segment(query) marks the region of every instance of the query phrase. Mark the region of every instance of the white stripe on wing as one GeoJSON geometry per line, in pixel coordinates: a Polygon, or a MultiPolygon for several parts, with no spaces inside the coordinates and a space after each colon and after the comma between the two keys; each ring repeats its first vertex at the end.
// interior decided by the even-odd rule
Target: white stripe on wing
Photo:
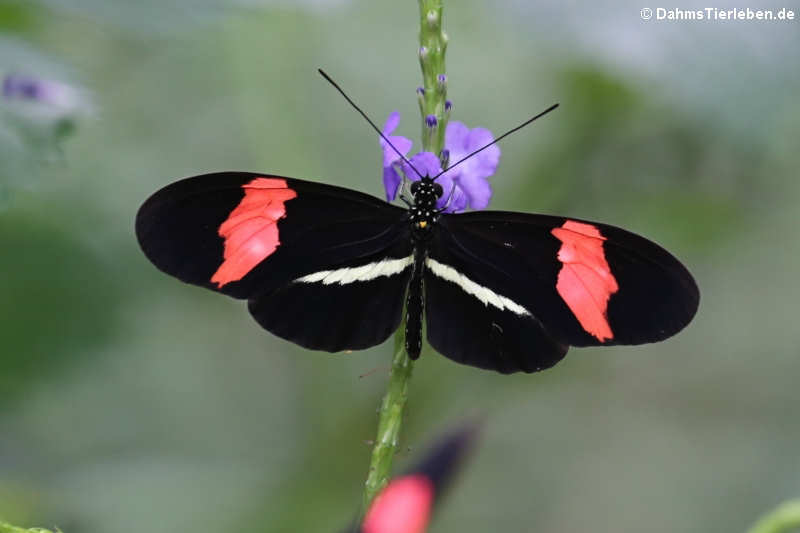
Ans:
{"type": "Polygon", "coordinates": [[[321,283],[324,285],[338,284],[343,285],[356,282],[369,281],[377,278],[383,276],[387,277],[401,273],[413,263],[413,255],[405,258],[387,258],[360,266],[354,267],[347,267],[331,270],[326,270],[309,274],[293,281],[297,283],[321,283]]]}
{"type": "Polygon", "coordinates": [[[508,310],[520,316],[526,315],[533,316],[528,310],[505,296],[500,295],[488,288],[482,286],[460,273],[452,267],[439,262],[430,258],[426,258],[426,265],[431,272],[438,277],[444,280],[454,283],[467,293],[475,297],[486,305],[491,305],[501,310],[508,310]]]}

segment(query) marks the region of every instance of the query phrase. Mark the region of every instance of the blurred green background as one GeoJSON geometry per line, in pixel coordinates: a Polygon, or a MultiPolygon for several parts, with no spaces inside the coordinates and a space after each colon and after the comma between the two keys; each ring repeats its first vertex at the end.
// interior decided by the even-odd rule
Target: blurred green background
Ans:
{"type": "MultiPolygon", "coordinates": [[[[416,2],[223,0],[0,0],[0,70],[61,81],[79,90],[82,101],[55,118],[6,99],[0,107],[0,516],[22,525],[60,526],[67,533],[156,533],[182,531],[335,532],[356,512],[391,353],[390,344],[348,356],[308,352],[262,332],[239,302],[167,278],[144,259],[132,234],[135,210],[150,193],[179,177],[225,169],[254,170],[314,179],[382,195],[380,153],[374,133],[314,71],[325,67],[379,123],[395,108],[403,117],[398,133],[419,141],[416,2]]],[[[414,460],[438,431],[477,408],[487,412],[489,422],[479,451],[438,513],[431,532],[740,531],[784,498],[800,495],[800,329],[798,322],[800,255],[800,149],[800,35],[797,22],[672,22],[640,19],[641,3],[541,2],[456,0],[445,5],[445,27],[451,38],[447,64],[454,118],[498,133],[556,101],[560,110],[503,142],[491,207],[566,214],[624,226],[660,242],[690,266],[703,293],[699,314],[686,331],[665,343],[634,348],[574,349],[562,363],[542,374],[504,376],[462,366],[425,352],[415,369],[398,468],[414,460]]]]}

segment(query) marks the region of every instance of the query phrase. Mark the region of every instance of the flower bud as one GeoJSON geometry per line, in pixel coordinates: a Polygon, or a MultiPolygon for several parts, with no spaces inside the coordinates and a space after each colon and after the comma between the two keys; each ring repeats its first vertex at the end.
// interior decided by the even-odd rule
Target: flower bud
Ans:
{"type": "Polygon", "coordinates": [[[430,28],[435,28],[439,22],[439,16],[436,10],[429,10],[426,15],[426,19],[428,24],[430,28]]]}

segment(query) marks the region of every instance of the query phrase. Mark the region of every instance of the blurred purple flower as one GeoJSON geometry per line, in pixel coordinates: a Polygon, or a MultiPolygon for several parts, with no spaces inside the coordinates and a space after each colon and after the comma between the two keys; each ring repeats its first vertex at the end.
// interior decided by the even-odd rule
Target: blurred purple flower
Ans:
{"type": "Polygon", "coordinates": [[[0,98],[9,102],[9,111],[24,120],[26,124],[51,130],[59,138],[73,131],[77,119],[82,116],[91,116],[93,108],[86,94],[79,89],[61,82],[31,76],[16,74],[7,74],[2,79],[2,89],[0,89],[0,98]]]}
{"type": "MultiPolygon", "coordinates": [[[[447,205],[446,212],[459,212],[468,208],[483,209],[487,207],[492,193],[488,178],[493,175],[499,163],[500,153],[499,147],[493,145],[460,164],[455,168],[442,174],[436,181],[443,187],[444,194],[437,203],[438,209],[447,205]]],[[[471,130],[458,121],[451,121],[447,126],[443,153],[447,155],[450,164],[457,162],[462,158],[493,140],[492,132],[484,128],[475,128],[471,130]]],[[[408,179],[415,181],[420,179],[416,172],[404,161],[381,139],[381,145],[384,151],[384,172],[383,177],[388,201],[395,200],[402,177],[398,172],[398,165],[408,179]]],[[[440,160],[436,155],[430,152],[420,152],[410,159],[411,165],[424,176],[437,176],[442,170],[440,160]]],[[[411,147],[411,141],[403,137],[389,135],[396,127],[399,122],[399,113],[395,111],[389,116],[383,132],[398,149],[405,155],[411,147]]]]}
{"type": "Polygon", "coordinates": [[[33,101],[66,110],[75,108],[80,100],[76,90],[65,84],[51,80],[47,80],[34,77],[15,74],[10,74],[3,77],[2,92],[3,97],[10,100],[15,99],[33,101]]]}
{"type": "MultiPolygon", "coordinates": [[[[401,181],[401,177],[398,173],[395,165],[398,161],[402,161],[401,156],[381,137],[379,141],[383,152],[383,179],[387,197],[387,201],[392,201],[396,197],[398,188],[401,181]]],[[[383,128],[382,133],[397,150],[404,156],[408,153],[412,145],[412,141],[402,136],[394,136],[390,134],[397,128],[400,119],[400,115],[398,111],[394,111],[389,116],[383,128]]]]}

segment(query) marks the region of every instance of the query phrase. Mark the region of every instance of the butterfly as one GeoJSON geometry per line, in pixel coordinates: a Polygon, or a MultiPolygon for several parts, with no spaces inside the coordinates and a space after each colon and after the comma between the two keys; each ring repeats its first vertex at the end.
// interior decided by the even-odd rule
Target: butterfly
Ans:
{"type": "Polygon", "coordinates": [[[335,352],[364,349],[382,343],[400,326],[405,303],[406,349],[413,360],[421,354],[424,321],[428,343],[438,352],[456,362],[503,373],[540,371],[557,363],[571,346],[638,344],[664,340],[687,326],[698,308],[699,291],[689,271],[667,251],[647,239],[615,226],[566,217],[498,211],[445,213],[434,206],[445,191],[428,176],[412,183],[410,206],[403,208],[355,190],[293,178],[246,172],[220,172],[182,179],[156,192],[141,206],[136,219],[136,235],[143,251],[156,267],[180,280],[247,301],[250,313],[265,330],[308,349],[335,352]]]}
{"type": "MultiPolygon", "coordinates": [[[[569,346],[640,344],[664,340],[684,328],[696,314],[700,293],[689,271],[666,250],[642,237],[615,226],[566,217],[498,211],[451,213],[436,205],[445,193],[437,177],[557,107],[557,103],[432,176],[422,175],[410,185],[411,199],[401,195],[407,207],[400,207],[355,190],[293,178],[246,172],[221,172],[186,178],[155,192],[137,211],[136,234],[142,250],[156,267],[180,280],[248,301],[249,312],[265,330],[306,348],[331,352],[365,349],[382,343],[401,325],[405,305],[405,350],[416,360],[422,351],[423,323],[429,345],[444,356],[459,363],[503,373],[534,372],[551,367],[564,357],[569,346]]],[[[367,116],[322,69],[321,73],[410,167],[414,168],[367,116]]]]}
{"type": "Polygon", "coordinates": [[[438,438],[423,455],[417,463],[403,473],[391,479],[375,498],[366,510],[360,524],[347,528],[346,533],[423,533],[427,530],[436,506],[473,451],[482,426],[475,421],[469,421],[451,429],[438,438]]]}

